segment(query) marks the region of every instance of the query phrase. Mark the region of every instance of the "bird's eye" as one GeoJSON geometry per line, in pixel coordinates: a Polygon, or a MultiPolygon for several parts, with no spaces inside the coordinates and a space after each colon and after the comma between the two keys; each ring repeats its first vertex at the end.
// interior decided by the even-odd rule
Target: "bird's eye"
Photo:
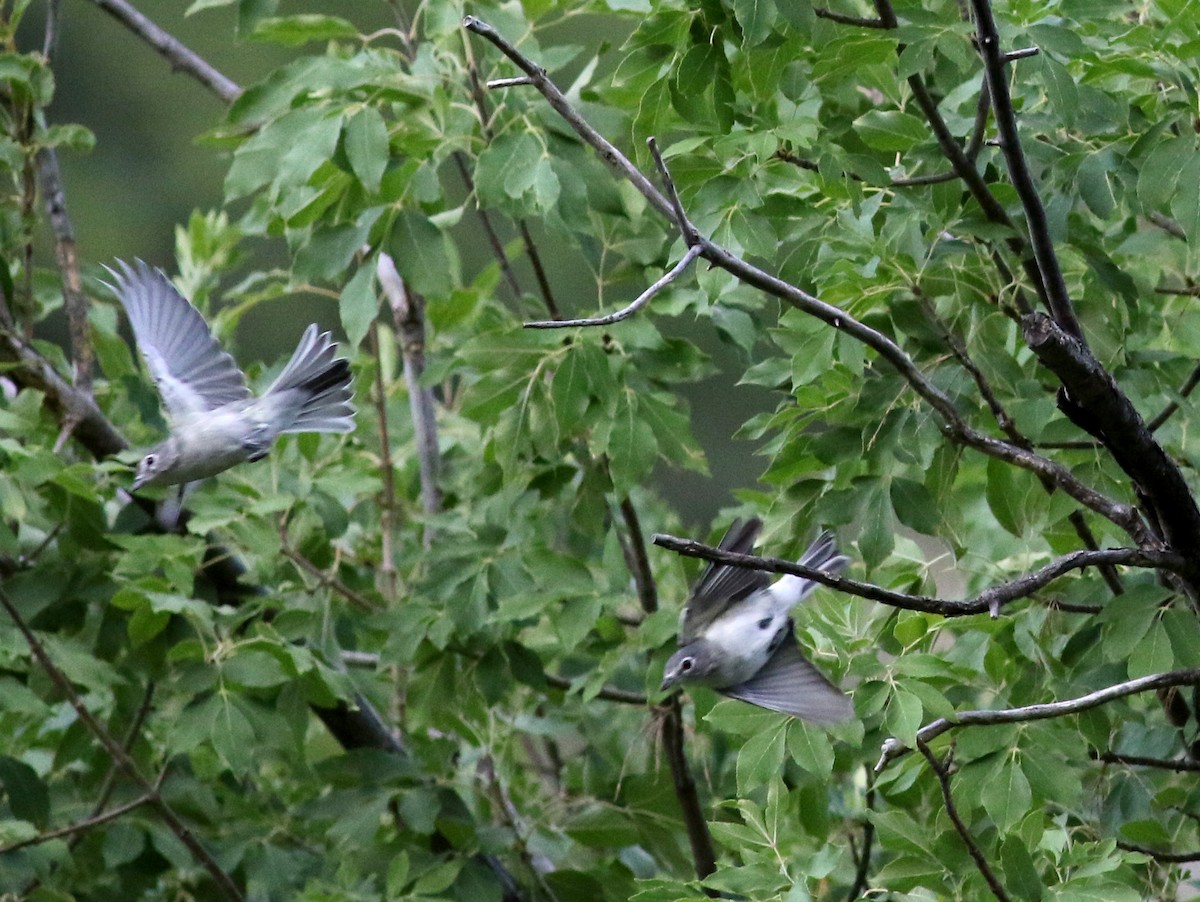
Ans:
{"type": "Polygon", "coordinates": [[[680,665],[680,671],[686,672],[691,670],[694,662],[692,658],[685,658],[680,665]]]}
{"type": "Polygon", "coordinates": [[[760,630],[765,630],[771,625],[772,621],[772,617],[767,617],[760,620],[757,625],[760,630]]]}
{"type": "Polygon", "coordinates": [[[155,455],[147,455],[144,459],[144,465],[148,468],[153,469],[157,463],[155,455]]]}

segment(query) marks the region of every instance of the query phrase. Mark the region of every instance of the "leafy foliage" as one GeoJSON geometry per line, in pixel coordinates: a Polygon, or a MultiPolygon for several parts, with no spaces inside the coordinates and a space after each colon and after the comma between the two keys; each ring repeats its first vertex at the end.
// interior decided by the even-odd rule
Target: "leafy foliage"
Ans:
{"type": "MultiPolygon", "coordinates": [[[[0,624],[0,884],[35,898],[219,898],[218,869],[250,899],[501,898],[687,899],[712,890],[758,899],[839,898],[869,889],[898,898],[980,898],[998,885],[1017,899],[1171,898],[1185,877],[1168,855],[1200,846],[1190,692],[1127,695],[1059,717],[956,728],[911,755],[934,720],[1078,697],[1142,676],[1199,668],[1192,545],[1159,528],[1153,494],[1103,429],[1089,434],[1055,402],[1060,380],[1027,343],[1028,312],[1046,305],[1022,206],[992,132],[973,27],[950,1],[874,7],[879,20],[774,0],[510,3],[472,8],[564,90],[570,116],[527,83],[487,90],[485,81],[519,74],[493,44],[463,30],[459,4],[428,4],[372,33],[353,10],[282,16],[275,3],[198,0],[192,11],[236,5],[246,53],[256,40],[296,48],[294,59],[240,94],[209,137],[230,156],[222,211],[197,212],[177,236],[179,280],[228,343],[245,312],[305,291],[335,303],[355,361],[359,426],[353,437],[289,437],[263,462],[229,471],[191,496],[184,530],[166,534],[124,491],[131,454],[94,463],[103,421],[125,424],[134,446],[150,445],[163,430],[156,399],[120,334],[114,304],[97,290],[89,307],[99,412],[73,408],[65,374],[79,351],[28,340],[62,304],[53,265],[26,268],[37,220],[33,177],[49,148],[87,149],[85,129],[45,123],[53,66],[11,48],[25,3],[7,13],[0,145],[4,395],[0,408],[0,571],[10,612],[0,624]],[[731,378],[772,392],[775,409],[747,416],[738,436],[762,452],[763,473],[718,520],[763,515],[768,555],[794,558],[819,524],[834,527],[859,579],[899,593],[974,595],[1083,548],[1127,545],[1179,555],[1171,566],[1079,569],[986,615],[955,617],[823,591],[797,613],[797,633],[825,674],[852,689],[858,721],[828,732],[698,690],[686,707],[685,773],[668,738],[680,710],[657,689],[694,564],[645,543],[650,532],[680,532],[680,517],[655,486],[665,467],[708,472],[681,389],[718,370],[683,332],[694,320],[734,348],[745,371],[731,378]],[[701,260],[630,318],[602,329],[523,330],[524,319],[601,313],[659,278],[687,249],[678,225],[579,137],[575,114],[651,174],[647,137],[656,137],[687,217],[704,239],[837,309],[831,314],[701,260]],[[143,791],[31,649],[14,613],[152,789],[143,791]],[[437,493],[423,495],[421,428],[410,404],[436,403],[437,493]],[[395,742],[353,741],[337,723],[378,711],[395,742]],[[1081,497],[1074,484],[1141,511],[1138,528],[1081,497]],[[555,295],[548,286],[582,271],[599,298],[555,295]],[[394,258],[410,306],[402,309],[378,265],[394,258]],[[253,266],[260,241],[287,251],[279,270],[253,266]],[[698,782],[704,823],[686,813],[688,774],[698,782]],[[704,868],[696,834],[716,845],[716,873],[704,868]],[[169,809],[198,838],[207,862],[162,812],[169,809]],[[411,343],[412,311],[423,311],[425,346],[411,343]]],[[[1200,272],[1200,157],[1194,125],[1197,12],[1183,4],[1013,4],[996,10],[1004,49],[1038,48],[1005,68],[1021,141],[1087,348],[1146,420],[1185,477],[1195,465],[1188,397],[1200,342],[1194,283],[1200,272]]]]}

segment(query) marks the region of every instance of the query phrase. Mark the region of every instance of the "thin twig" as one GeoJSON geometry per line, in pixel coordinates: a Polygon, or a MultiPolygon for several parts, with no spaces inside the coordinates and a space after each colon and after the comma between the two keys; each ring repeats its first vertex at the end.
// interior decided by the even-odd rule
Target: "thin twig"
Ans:
{"type": "Polygon", "coordinates": [[[949,763],[952,752],[948,752],[946,761],[941,763],[924,742],[918,739],[918,748],[927,760],[939,783],[947,813],[978,869],[995,897],[1002,902],[1008,902],[1009,897],[983,853],[974,840],[967,826],[961,817],[953,800],[950,781],[949,763]]]}
{"type": "MultiPolygon", "coordinates": [[[[696,786],[689,767],[684,749],[684,731],[679,693],[672,693],[662,706],[662,740],[672,777],[676,796],[679,802],[692,854],[696,875],[702,880],[716,871],[715,852],[707,822],[700,804],[696,786]]],[[[717,897],[716,891],[705,888],[703,892],[710,897],[717,897]]]]}
{"type": "Polygon", "coordinates": [[[696,229],[689,220],[685,212],[674,181],[664,160],[659,151],[656,139],[652,136],[647,139],[647,144],[663,185],[664,190],[670,203],[676,225],[689,248],[697,246],[699,241],[699,236],[696,229]]]}
{"type": "Polygon", "coordinates": [[[628,536],[622,536],[618,533],[627,565],[633,577],[642,611],[647,615],[658,611],[658,600],[656,584],[649,563],[645,541],[638,514],[629,497],[625,496],[621,501],[619,506],[628,536]]]}
{"type": "Polygon", "coordinates": [[[41,642],[28,626],[5,592],[0,591],[0,602],[24,638],[31,652],[56,688],[69,702],[82,724],[101,744],[111,759],[149,798],[147,803],[154,807],[165,824],[188,850],[196,862],[208,872],[218,887],[227,898],[240,901],[244,898],[238,887],[162,797],[155,786],[144,777],[131,757],[87,708],[69,680],[52,660],[41,642]]]}
{"type": "MultiPolygon", "coordinates": [[[[602,686],[596,691],[595,696],[604,700],[644,707],[649,704],[649,700],[644,694],[620,689],[614,687],[602,686]]],[[[569,691],[575,688],[575,683],[567,678],[554,674],[545,674],[546,683],[556,688],[569,691]]]]}
{"type": "Polygon", "coordinates": [[[381,608],[378,604],[346,585],[335,576],[327,573],[295,549],[289,545],[287,525],[284,521],[279,527],[279,531],[281,543],[280,550],[283,556],[295,563],[299,568],[313,577],[321,584],[329,588],[349,601],[361,610],[377,613],[381,608]]]}
{"type": "MultiPolygon", "coordinates": [[[[1073,715],[1131,695],[1173,686],[1193,685],[1200,682],[1200,668],[1154,674],[1112,685],[1072,699],[1008,709],[980,709],[957,712],[949,717],[939,718],[920,728],[916,734],[917,743],[928,742],[954,728],[972,726],[1018,723],[1073,715]]],[[[874,769],[877,774],[887,767],[891,762],[907,753],[910,749],[892,736],[882,744],[881,756],[874,769]]]]}
{"type": "Polygon", "coordinates": [[[1177,221],[1157,211],[1152,211],[1146,215],[1148,219],[1151,223],[1175,237],[1181,240],[1187,240],[1186,233],[1177,221]]]}
{"type": "MultiPolygon", "coordinates": [[[[1162,426],[1181,406],[1176,400],[1170,400],[1161,411],[1146,424],[1148,429],[1153,432],[1162,426]]],[[[1180,389],[1178,394],[1182,398],[1187,399],[1200,382],[1200,365],[1196,365],[1180,389]]]]}
{"type": "Polygon", "coordinates": [[[1076,551],[1055,559],[1038,569],[1008,582],[990,587],[972,598],[955,600],[898,592],[872,584],[834,575],[784,559],[736,553],[690,540],[656,533],[652,539],[655,544],[686,556],[780,574],[790,574],[813,580],[836,590],[899,608],[953,617],[989,613],[995,616],[1004,605],[1033,594],[1070,571],[1106,564],[1178,571],[1187,565],[1182,556],[1154,549],[1120,548],[1076,551]]]}
{"type": "Polygon", "coordinates": [[[635,314],[657,294],[685,271],[702,252],[702,246],[692,245],[677,264],[670,270],[656,281],[625,308],[602,317],[565,320],[532,321],[524,323],[524,328],[535,329],[552,329],[605,326],[624,320],[635,314]]]}
{"type": "Polygon", "coordinates": [[[40,833],[36,836],[5,846],[0,846],[0,855],[23,848],[66,836],[77,839],[85,832],[93,827],[109,822],[141,806],[153,803],[154,799],[152,794],[144,794],[133,800],[89,817],[81,821],[56,829],[40,833]]]}
{"type": "MultiPolygon", "coordinates": [[[[421,384],[425,368],[425,325],[423,300],[411,292],[399,273],[391,256],[380,252],[377,269],[377,275],[392,312],[398,335],[413,424],[421,486],[422,509],[429,516],[441,511],[442,497],[438,482],[440,460],[435,401],[432,389],[421,384]]],[[[424,534],[424,547],[429,548],[434,538],[434,529],[427,525],[424,534]]]]}
{"type": "Polygon", "coordinates": [[[243,89],[169,33],[162,29],[125,0],[90,0],[93,4],[106,11],[139,37],[148,43],[170,62],[173,69],[185,72],[203,84],[227,104],[231,103],[241,95],[243,89]]]}
{"type": "Polygon", "coordinates": [[[1096,752],[1092,749],[1090,756],[1104,763],[1154,768],[1176,772],[1200,772],[1200,762],[1187,758],[1167,759],[1110,752],[1096,752]]]}

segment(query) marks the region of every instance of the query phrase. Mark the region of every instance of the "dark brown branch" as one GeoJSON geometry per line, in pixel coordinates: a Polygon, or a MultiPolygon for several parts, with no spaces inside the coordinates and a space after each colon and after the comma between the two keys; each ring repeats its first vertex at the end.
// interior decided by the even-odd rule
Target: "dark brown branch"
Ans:
{"type": "Polygon", "coordinates": [[[1030,241],[1051,314],[1062,329],[1084,343],[1082,328],[1076,316],[1052,240],[1041,194],[1034,182],[1020,142],[1016,116],[1008,85],[1007,58],[1000,46],[1000,39],[989,0],[971,0],[976,22],[978,45],[982,59],[1003,155],[1013,184],[1021,201],[1027,222],[1030,241]]]}
{"type": "MultiPolygon", "coordinates": [[[[1180,407],[1179,402],[1171,399],[1160,412],[1147,423],[1147,427],[1152,433],[1162,426],[1180,407]]],[[[1200,382],[1200,365],[1196,365],[1180,389],[1179,394],[1181,398],[1188,398],[1200,382]]]]}
{"type": "Polygon", "coordinates": [[[125,0],[90,0],[97,6],[107,12],[150,45],[168,60],[174,70],[185,72],[200,82],[227,104],[231,103],[241,95],[243,89],[169,33],[159,27],[125,0]]]}
{"type": "Polygon", "coordinates": [[[949,766],[952,752],[948,753],[945,762],[939,761],[929,748],[925,742],[918,740],[918,748],[926,759],[938,780],[947,813],[978,869],[995,897],[1002,902],[1008,902],[1009,897],[983,853],[972,837],[967,826],[960,816],[952,796],[949,766]]]}
{"type": "Polygon", "coordinates": [[[1124,765],[1169,770],[1177,773],[1184,772],[1200,772],[1200,762],[1190,759],[1166,759],[1109,752],[1098,752],[1090,749],[1089,756],[1099,761],[1109,764],[1120,764],[1124,765]]]}
{"type": "Polygon", "coordinates": [[[346,585],[336,577],[327,573],[289,545],[286,524],[280,524],[281,554],[319,582],[347,600],[362,611],[377,612],[381,610],[381,606],[346,585]]]}
{"type": "MultiPolygon", "coordinates": [[[[644,694],[615,688],[616,687],[603,686],[596,692],[595,697],[610,701],[642,707],[649,706],[649,700],[644,694]]],[[[573,681],[555,674],[545,674],[546,683],[556,688],[570,692],[574,687],[573,681]]]]}
{"type": "MultiPolygon", "coordinates": [[[[992,710],[984,709],[961,711],[949,717],[939,718],[920,728],[916,735],[917,742],[928,742],[954,728],[972,726],[1018,723],[1073,715],[1131,695],[1173,686],[1196,685],[1200,680],[1200,668],[1154,674],[1112,685],[1072,699],[1017,708],[992,710]]],[[[909,751],[908,747],[895,738],[889,738],[883,745],[880,758],[874,769],[878,774],[892,762],[909,751]]]]}
{"type": "MultiPolygon", "coordinates": [[[[715,853],[712,839],[685,751],[682,715],[679,693],[673,693],[657,709],[662,716],[661,735],[674,789],[689,839],[696,874],[702,880],[715,871],[715,853]]],[[[621,502],[620,507],[627,534],[621,541],[623,553],[638,590],[639,600],[645,614],[653,614],[658,608],[658,593],[649,561],[639,518],[631,501],[626,497],[621,502]]],[[[706,889],[706,895],[714,895],[706,889]]]]}
{"type": "MultiPolygon", "coordinates": [[[[696,785],[691,773],[684,749],[684,731],[679,693],[673,693],[662,706],[662,739],[677,798],[679,802],[692,854],[696,874],[702,880],[716,871],[715,852],[705,816],[700,804],[696,785]]],[[[705,894],[716,898],[717,892],[705,888],[705,894]]]]}
{"type": "Polygon", "coordinates": [[[524,323],[524,328],[533,329],[559,329],[564,328],[606,326],[622,321],[632,316],[648,303],[651,299],[682,274],[701,253],[703,249],[698,245],[693,245],[687,250],[682,258],[665,274],[657,280],[627,306],[613,313],[601,317],[566,320],[533,321],[524,323]]]}
{"type": "MultiPolygon", "coordinates": [[[[1162,525],[1169,548],[1193,550],[1200,546],[1200,510],[1177,464],[1156,440],[1129,399],[1084,344],[1044,314],[1032,314],[1022,321],[1025,340],[1041,362],[1057,376],[1064,387],[1059,396],[1059,406],[1070,419],[1102,442],[1145,499],[1153,505],[1155,517],[1162,525]]],[[[1192,565],[1183,574],[1193,586],[1200,582],[1200,566],[1192,565]]],[[[1200,596],[1200,591],[1192,590],[1193,597],[1200,596]]]]}
{"type": "MultiPolygon", "coordinates": [[[[1115,523],[1139,540],[1144,531],[1136,512],[1131,506],[1115,502],[1078,480],[1068,469],[1032,452],[978,432],[966,424],[948,395],[932,383],[895,341],[839,309],[754,266],[701,235],[698,239],[702,257],[746,284],[759,289],[824,322],[868,346],[882,356],[942,418],[945,432],[951,439],[993,457],[1050,478],[1056,486],[1087,507],[1115,523]]],[[[590,145],[613,170],[628,181],[667,219],[675,223],[677,214],[669,201],[634,164],[578,114],[540,66],[536,65],[491,26],[472,16],[464,18],[464,27],[489,41],[531,78],[534,87],[585,142],[590,145]]]]}
{"type": "MultiPolygon", "coordinates": [[[[848,902],[855,902],[867,890],[869,883],[870,861],[875,832],[874,823],[869,816],[863,819],[862,828],[862,849],[856,853],[857,862],[855,880],[846,898],[848,902]]],[[[868,812],[874,810],[876,793],[874,782],[874,774],[869,768],[865,768],[866,772],[867,788],[865,795],[865,806],[868,812]]]]}
{"type": "Polygon", "coordinates": [[[794,575],[810,579],[839,591],[899,608],[953,617],[989,613],[996,616],[1003,605],[1033,594],[1070,571],[1103,564],[1179,570],[1186,566],[1182,556],[1163,551],[1128,548],[1076,551],[1055,559],[1044,566],[1009,582],[992,586],[970,599],[954,600],[897,592],[876,585],[829,574],[785,559],[735,553],[689,540],[657,533],[652,540],[656,544],[682,555],[769,572],[794,575]]]}
{"type": "Polygon", "coordinates": [[[148,798],[146,802],[154,807],[165,824],[191,854],[193,858],[212,878],[224,896],[234,900],[242,900],[243,896],[239,888],[162,797],[155,786],[143,776],[136,764],[126,751],[90,712],[68,679],[52,660],[41,642],[28,626],[6,594],[0,590],[0,602],[24,638],[31,652],[56,688],[71,705],[82,724],[104,748],[110,758],[132,782],[136,784],[148,798]]]}
{"type": "Polygon", "coordinates": [[[648,615],[658,611],[658,598],[656,584],[649,562],[644,536],[636,510],[629,498],[624,496],[619,505],[627,534],[623,536],[618,532],[622,549],[637,590],[639,602],[644,613],[648,615]]]}

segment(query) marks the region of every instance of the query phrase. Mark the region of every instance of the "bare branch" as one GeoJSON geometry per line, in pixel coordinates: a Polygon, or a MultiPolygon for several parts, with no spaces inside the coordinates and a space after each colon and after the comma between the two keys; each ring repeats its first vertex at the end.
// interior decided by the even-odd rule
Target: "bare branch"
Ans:
{"type": "MultiPolygon", "coordinates": [[[[649,699],[643,694],[607,686],[603,686],[595,693],[595,697],[610,701],[642,707],[649,706],[649,699]]],[[[574,682],[564,677],[554,674],[545,674],[546,682],[555,688],[570,691],[575,688],[574,682]]]]}
{"type": "Polygon", "coordinates": [[[658,610],[658,600],[656,584],[650,567],[643,533],[636,510],[628,497],[623,497],[620,503],[620,510],[628,536],[623,536],[617,532],[626,562],[636,585],[640,604],[644,613],[648,615],[658,610]]]}
{"type": "MultiPolygon", "coordinates": [[[[424,306],[421,297],[412,294],[399,274],[394,261],[389,254],[380,252],[377,271],[380,284],[389,303],[398,333],[413,423],[421,485],[422,508],[428,516],[441,511],[442,498],[438,483],[440,459],[435,400],[431,389],[420,384],[425,368],[425,335],[424,306]]],[[[426,528],[424,537],[425,547],[429,547],[434,537],[432,528],[426,528]]]]}
{"type": "Polygon", "coordinates": [[[689,249],[697,245],[699,238],[697,230],[691,223],[686,215],[680,199],[673,179],[666,164],[659,151],[656,139],[652,136],[647,139],[647,144],[669,200],[676,224],[689,249]]]}
{"type": "Polygon", "coordinates": [[[372,612],[377,612],[381,610],[380,606],[370,599],[347,586],[335,576],[324,571],[290,545],[286,521],[282,521],[279,527],[281,545],[280,550],[284,557],[296,564],[301,570],[313,577],[322,585],[326,586],[361,610],[372,612]]]}
{"type": "Polygon", "coordinates": [[[160,795],[156,787],[144,777],[131,757],[87,708],[69,680],[55,664],[38,638],[28,626],[5,592],[0,591],[0,602],[24,638],[31,652],[56,688],[69,702],[82,724],[102,745],[112,761],[148,796],[147,803],[154,807],[165,824],[188,850],[196,862],[208,872],[223,895],[232,900],[243,900],[242,893],[230,877],[160,795]]]}
{"type": "Polygon", "coordinates": [[[1173,219],[1156,211],[1152,211],[1146,216],[1151,223],[1175,237],[1181,240],[1186,240],[1186,234],[1181,226],[1173,219]]]}
{"type": "MultiPolygon", "coordinates": [[[[1073,715],[1131,695],[1172,686],[1194,685],[1200,681],[1200,668],[1154,674],[1112,685],[1072,699],[1009,709],[980,709],[957,712],[950,717],[940,718],[920,728],[916,735],[917,743],[928,742],[954,728],[970,726],[1018,723],[1073,715]]],[[[879,773],[893,761],[909,751],[908,747],[893,737],[884,742],[879,760],[875,766],[875,772],[879,773]]]]}
{"type": "Polygon", "coordinates": [[[1113,752],[1098,752],[1091,750],[1089,755],[1099,761],[1110,764],[1118,764],[1167,770],[1178,772],[1200,772],[1200,762],[1188,758],[1170,759],[1165,759],[1143,756],[1131,755],[1113,752]]]}
{"type": "MultiPolygon", "coordinates": [[[[1170,400],[1161,411],[1146,424],[1148,429],[1153,432],[1162,426],[1180,407],[1179,401],[1170,400]]],[[[1180,398],[1187,399],[1200,382],[1200,365],[1197,365],[1191,372],[1179,391],[1180,398]]]]}
{"type": "Polygon", "coordinates": [[[988,612],[995,618],[1003,605],[1031,595],[1070,571],[1103,564],[1179,570],[1186,566],[1184,557],[1169,552],[1128,548],[1076,551],[1055,559],[1039,569],[1008,582],[992,586],[970,599],[954,600],[897,592],[876,585],[829,574],[785,559],[736,553],[669,535],[655,534],[652,539],[655,544],[686,556],[775,573],[795,575],[818,582],[836,590],[899,608],[953,617],[966,616],[988,612]]]}
{"type": "Polygon", "coordinates": [[[955,828],[984,879],[995,897],[1002,902],[1008,902],[1009,897],[961,817],[952,797],[949,766],[952,752],[948,752],[945,762],[939,761],[924,741],[918,740],[918,748],[928,762],[937,777],[943,797],[946,810],[955,828]]]}
{"type": "Polygon", "coordinates": [[[56,829],[43,832],[34,837],[4,846],[0,846],[0,855],[23,848],[70,835],[73,839],[90,829],[116,819],[134,809],[154,802],[153,794],[144,794],[133,800],[89,817],[81,821],[56,829]]]}
{"type": "Polygon", "coordinates": [[[90,0],[97,6],[110,14],[135,34],[148,43],[170,62],[173,69],[187,73],[200,82],[227,104],[231,103],[241,95],[243,89],[177,39],[154,23],[125,0],[90,0]]]}
{"type": "MultiPolygon", "coordinates": [[[[662,706],[662,739],[677,798],[679,802],[692,853],[696,874],[702,880],[716,871],[715,854],[711,836],[684,750],[684,731],[679,693],[673,693],[662,706]]],[[[716,893],[706,888],[706,896],[715,897],[716,893]]]]}
{"type": "Polygon", "coordinates": [[[701,253],[703,249],[699,244],[690,247],[678,263],[663,276],[656,281],[625,308],[602,317],[567,320],[534,321],[524,323],[524,328],[537,329],[554,329],[580,327],[604,326],[619,322],[632,316],[648,303],[652,298],[684,272],[701,253]]]}

